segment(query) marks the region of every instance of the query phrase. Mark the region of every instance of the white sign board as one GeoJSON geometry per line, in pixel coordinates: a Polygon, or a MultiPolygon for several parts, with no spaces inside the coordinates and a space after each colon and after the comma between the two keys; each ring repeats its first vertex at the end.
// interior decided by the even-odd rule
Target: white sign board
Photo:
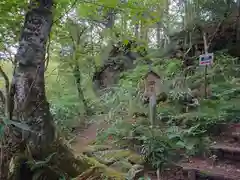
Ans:
{"type": "Polygon", "coordinates": [[[199,57],[199,65],[202,66],[211,65],[213,63],[213,59],[214,57],[213,53],[209,53],[201,55],[199,57]]]}

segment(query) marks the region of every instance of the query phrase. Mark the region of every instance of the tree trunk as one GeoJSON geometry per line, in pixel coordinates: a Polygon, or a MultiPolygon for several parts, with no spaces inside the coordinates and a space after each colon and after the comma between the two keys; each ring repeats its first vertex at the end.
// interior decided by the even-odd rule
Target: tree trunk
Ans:
{"type": "Polygon", "coordinates": [[[82,88],[81,87],[81,78],[80,69],[77,61],[74,66],[74,70],[73,71],[75,79],[78,92],[79,99],[83,102],[84,108],[87,115],[91,115],[91,112],[89,107],[88,106],[87,100],[85,99],[82,88]]]}
{"type": "Polygon", "coordinates": [[[31,131],[21,129],[13,125],[6,127],[2,151],[4,155],[1,160],[1,173],[0,171],[1,180],[7,179],[9,168],[9,163],[12,157],[17,153],[22,151],[21,143],[28,144],[33,154],[37,154],[53,142],[55,133],[54,129],[53,120],[49,109],[49,105],[46,99],[45,92],[45,86],[44,73],[45,69],[44,64],[45,60],[46,44],[51,30],[53,19],[52,9],[53,5],[53,0],[35,0],[30,2],[30,8],[25,17],[25,21],[20,39],[19,46],[15,59],[16,63],[12,81],[12,86],[13,96],[11,96],[12,101],[10,102],[14,105],[13,116],[9,118],[16,121],[24,122],[31,131]]]}
{"type": "MultiPolygon", "coordinates": [[[[73,48],[72,59],[74,61],[72,67],[71,65],[72,69],[73,75],[75,79],[77,89],[79,98],[79,100],[83,102],[84,108],[85,111],[87,115],[90,115],[90,109],[88,106],[88,104],[84,96],[84,94],[81,85],[81,74],[78,59],[79,59],[78,52],[81,48],[80,41],[81,41],[81,37],[83,36],[86,29],[87,28],[80,30],[78,26],[80,25],[76,24],[75,25],[75,26],[77,34],[77,38],[74,38],[72,32],[70,36],[71,36],[73,48]]],[[[92,41],[92,36],[91,39],[92,41]]],[[[93,41],[92,44],[93,45],[93,41]]],[[[91,47],[93,48],[93,46],[91,47]]],[[[93,51],[92,52],[93,54],[93,51]]]]}
{"type": "Polygon", "coordinates": [[[158,32],[156,34],[157,38],[156,36],[157,40],[157,47],[160,48],[161,46],[161,22],[157,22],[156,26],[157,24],[157,27],[156,31],[158,32]]]}
{"type": "Polygon", "coordinates": [[[5,112],[5,97],[4,93],[0,90],[0,114],[4,114],[5,112]]]}
{"type": "Polygon", "coordinates": [[[139,37],[139,22],[136,22],[135,26],[134,27],[134,34],[137,40],[139,37]]]}
{"type": "Polygon", "coordinates": [[[124,30],[126,32],[128,28],[126,27],[128,27],[127,24],[127,17],[124,13],[121,17],[122,25],[123,32],[121,33],[123,33],[122,36],[126,35],[124,34],[124,30]]]}
{"type": "Polygon", "coordinates": [[[1,95],[1,91],[0,94],[0,100],[2,100],[3,105],[4,109],[4,112],[6,117],[9,118],[9,97],[10,99],[9,92],[10,84],[9,79],[7,75],[3,70],[1,66],[0,67],[0,73],[4,79],[5,83],[5,97],[3,93],[1,95]]]}
{"type": "Polygon", "coordinates": [[[112,29],[114,25],[115,21],[115,13],[114,9],[109,9],[106,15],[106,17],[105,17],[107,22],[106,23],[106,28],[112,29]]]}
{"type": "Polygon", "coordinates": [[[140,39],[142,40],[146,40],[147,28],[145,22],[146,21],[142,19],[140,22],[140,39]]]}
{"type": "Polygon", "coordinates": [[[148,16],[146,12],[145,11],[142,15],[142,18],[140,22],[140,39],[141,39],[147,43],[148,43],[149,39],[148,38],[148,32],[149,28],[146,22],[147,22],[147,20],[148,16]]]}
{"type": "Polygon", "coordinates": [[[238,16],[236,26],[236,42],[239,42],[240,38],[240,0],[237,0],[237,2],[238,16]]]}

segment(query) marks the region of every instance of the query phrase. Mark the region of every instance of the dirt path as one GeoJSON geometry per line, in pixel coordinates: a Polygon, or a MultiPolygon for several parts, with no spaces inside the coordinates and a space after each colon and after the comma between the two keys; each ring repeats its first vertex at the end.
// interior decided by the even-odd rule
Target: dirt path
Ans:
{"type": "Polygon", "coordinates": [[[105,121],[106,117],[104,116],[99,116],[95,119],[99,119],[98,121],[96,120],[84,130],[79,130],[81,131],[76,132],[76,137],[74,141],[71,146],[73,150],[76,154],[81,153],[82,153],[87,146],[95,140],[96,140],[97,134],[98,129],[104,129],[104,130],[108,129],[111,125],[105,121]]]}
{"type": "Polygon", "coordinates": [[[98,128],[99,129],[107,129],[110,125],[103,121],[100,123],[95,122],[90,125],[84,130],[83,131],[78,133],[76,139],[75,138],[73,145],[72,143],[72,148],[75,153],[82,153],[87,146],[96,139],[97,135],[98,128]]]}
{"type": "MultiPolygon", "coordinates": [[[[85,130],[81,131],[80,130],[77,134],[76,140],[75,138],[73,145],[72,143],[72,148],[75,154],[79,154],[83,152],[87,146],[95,140],[96,140],[97,136],[97,133],[98,129],[103,129],[105,130],[109,128],[110,126],[109,124],[103,121],[102,121],[99,123],[95,122],[88,126],[85,130]]],[[[147,172],[144,172],[145,177],[151,177],[151,180],[157,180],[157,178],[155,174],[151,174],[154,172],[145,171],[147,172]]],[[[164,178],[163,180],[176,180],[175,175],[176,174],[171,174],[170,176],[174,176],[175,177],[170,177],[169,179],[169,174],[166,179],[164,178]]],[[[178,178],[177,180],[179,180],[178,178]]]]}

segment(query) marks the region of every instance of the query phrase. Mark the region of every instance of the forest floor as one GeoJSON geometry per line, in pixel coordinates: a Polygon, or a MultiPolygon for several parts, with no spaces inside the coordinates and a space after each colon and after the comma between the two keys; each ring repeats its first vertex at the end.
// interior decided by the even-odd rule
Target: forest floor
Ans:
{"type": "Polygon", "coordinates": [[[76,137],[72,146],[73,151],[77,154],[82,153],[88,145],[95,141],[97,137],[97,133],[98,129],[102,129],[106,130],[110,125],[104,121],[98,121],[100,122],[95,122],[90,124],[88,127],[84,129],[79,131],[80,132],[76,132],[76,137]]]}
{"type": "MultiPolygon", "coordinates": [[[[85,128],[77,131],[76,133],[76,137],[74,141],[71,146],[71,147],[76,155],[84,152],[88,146],[89,145],[96,140],[97,136],[98,129],[100,129],[107,130],[111,125],[105,121],[97,121],[99,122],[94,122],[89,125],[85,128]]],[[[180,171],[177,169],[173,169],[175,170],[167,171],[163,178],[163,175],[161,179],[162,180],[184,180],[181,177],[182,174],[176,176],[177,171],[180,171]]],[[[158,180],[157,176],[156,175],[156,171],[151,171],[147,170],[145,171],[144,172],[144,176],[147,177],[151,178],[151,180],[158,180]]],[[[109,144],[106,142],[104,142],[104,144],[109,144]]]]}
{"type": "MultiPolygon", "coordinates": [[[[239,180],[240,178],[240,146],[239,140],[232,140],[233,136],[238,139],[240,138],[240,128],[235,129],[237,125],[234,125],[230,130],[230,135],[228,134],[228,138],[226,139],[226,132],[221,133],[216,140],[214,137],[213,141],[214,143],[209,147],[214,155],[215,153],[218,160],[213,162],[208,156],[206,159],[198,158],[190,158],[188,162],[183,163],[179,164],[183,169],[184,172],[190,172],[194,171],[197,178],[195,179],[213,179],[220,180],[224,179],[235,180],[239,180]]],[[[76,154],[82,153],[88,145],[95,141],[97,137],[97,133],[98,129],[102,129],[107,130],[111,125],[104,121],[99,121],[91,124],[85,129],[78,132],[77,136],[74,143],[73,142],[72,148],[76,154]]],[[[161,180],[180,180],[184,179],[180,169],[176,173],[171,170],[166,174],[167,176],[161,178],[161,180]]],[[[150,176],[152,180],[156,180],[157,179],[156,175],[151,176],[151,172],[145,172],[150,176]]]]}

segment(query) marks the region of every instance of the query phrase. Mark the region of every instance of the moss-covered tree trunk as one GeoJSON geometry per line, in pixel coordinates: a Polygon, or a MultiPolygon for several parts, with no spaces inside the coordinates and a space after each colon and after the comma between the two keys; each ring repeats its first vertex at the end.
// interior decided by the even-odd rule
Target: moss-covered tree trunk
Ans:
{"type": "Polygon", "coordinates": [[[45,80],[44,80],[46,44],[50,33],[53,20],[53,15],[52,11],[53,5],[53,0],[35,0],[30,2],[29,11],[26,13],[24,25],[22,31],[16,56],[15,57],[15,68],[12,83],[11,91],[12,107],[13,114],[10,118],[15,121],[23,121],[31,131],[25,129],[25,131],[21,128],[12,125],[5,128],[5,135],[2,142],[2,154],[4,154],[1,159],[1,166],[0,179],[4,180],[8,179],[9,167],[9,163],[13,156],[20,151],[22,151],[27,143],[31,149],[33,156],[41,151],[53,142],[54,138],[54,127],[52,117],[49,110],[49,105],[46,99],[45,92],[45,80]]]}
{"type": "Polygon", "coordinates": [[[81,86],[81,77],[80,68],[77,60],[75,60],[73,72],[75,79],[76,84],[79,98],[83,103],[84,107],[84,109],[87,115],[91,115],[92,112],[91,111],[89,105],[88,107],[88,103],[84,95],[83,90],[81,86]]]}

